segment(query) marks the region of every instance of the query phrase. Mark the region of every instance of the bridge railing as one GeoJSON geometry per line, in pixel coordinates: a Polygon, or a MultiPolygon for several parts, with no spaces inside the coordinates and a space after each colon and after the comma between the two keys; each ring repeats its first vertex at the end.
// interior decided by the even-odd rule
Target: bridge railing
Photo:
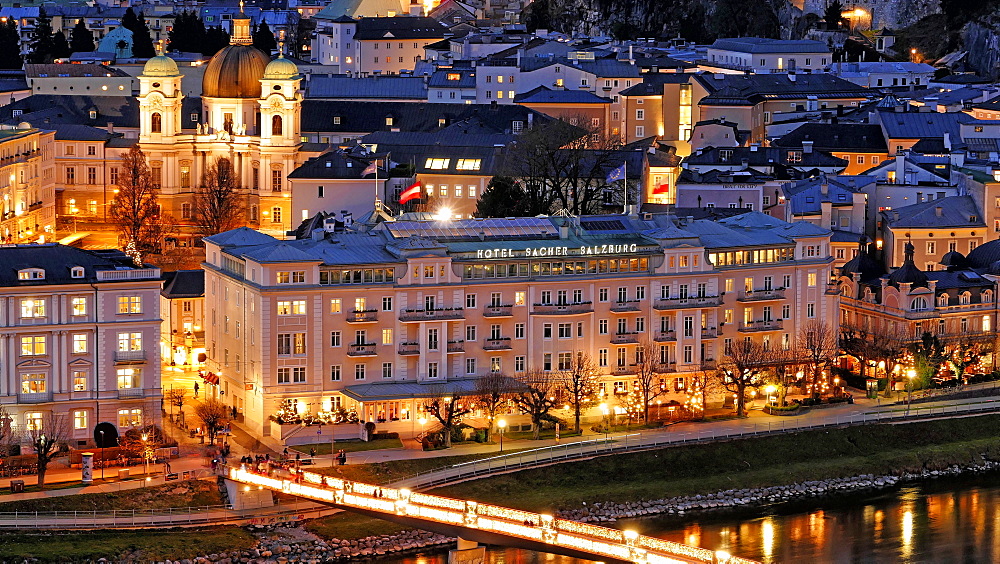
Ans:
{"type": "Polygon", "coordinates": [[[849,426],[919,420],[960,415],[970,415],[1000,411],[1000,399],[938,407],[895,406],[893,411],[867,413],[839,416],[815,423],[787,418],[775,422],[749,423],[737,430],[717,431],[709,427],[685,432],[674,432],[666,430],[609,435],[603,438],[579,441],[509,453],[420,472],[393,483],[398,486],[413,488],[426,488],[479,476],[500,473],[544,465],[567,460],[580,459],[624,452],[635,452],[679,445],[704,443],[742,438],[766,436],[792,432],[849,426]]]}
{"type": "Polygon", "coordinates": [[[291,468],[274,468],[266,472],[253,471],[244,466],[228,466],[221,469],[222,474],[234,481],[266,488],[309,499],[372,512],[403,516],[425,521],[463,527],[580,551],[599,557],[653,564],[675,564],[679,561],[712,564],[753,564],[750,561],[705,549],[643,536],[634,531],[626,531],[557,518],[550,515],[465,500],[414,492],[406,488],[385,487],[291,468]]]}

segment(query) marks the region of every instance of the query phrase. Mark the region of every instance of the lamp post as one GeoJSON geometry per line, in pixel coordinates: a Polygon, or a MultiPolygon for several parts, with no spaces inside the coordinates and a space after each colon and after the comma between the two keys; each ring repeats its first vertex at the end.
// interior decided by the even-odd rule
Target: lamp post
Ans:
{"type": "Polygon", "coordinates": [[[768,404],[773,406],[775,404],[774,399],[774,395],[778,388],[772,384],[765,387],[765,392],[767,396],[766,400],[768,404]]]}
{"type": "Polygon", "coordinates": [[[105,442],[105,430],[99,430],[100,439],[101,457],[101,470],[102,470],[101,474],[102,482],[105,478],[104,470],[105,466],[104,448],[105,442]]]}
{"type": "Polygon", "coordinates": [[[912,397],[912,391],[914,380],[916,376],[916,371],[913,369],[909,369],[907,372],[907,379],[908,377],[907,386],[908,396],[906,413],[908,416],[910,412],[910,408],[912,397]]]}
{"type": "Polygon", "coordinates": [[[143,432],[142,437],[143,450],[142,450],[144,462],[144,474],[148,476],[148,443],[147,445],[148,438],[148,434],[143,432]]]}
{"type": "Polygon", "coordinates": [[[609,411],[608,407],[606,403],[601,403],[600,408],[605,420],[604,428],[607,442],[609,438],[609,430],[610,424],[609,411]]]}
{"type": "Polygon", "coordinates": [[[499,450],[502,454],[503,450],[503,436],[506,425],[505,419],[498,419],[497,423],[499,438],[499,450]]]}

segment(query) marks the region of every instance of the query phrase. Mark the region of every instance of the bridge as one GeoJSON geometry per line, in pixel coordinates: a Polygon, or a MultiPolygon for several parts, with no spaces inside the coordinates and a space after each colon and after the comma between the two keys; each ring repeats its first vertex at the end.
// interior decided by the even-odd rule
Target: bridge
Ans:
{"type": "Polygon", "coordinates": [[[758,564],[752,561],[724,553],[641,535],[634,531],[614,529],[506,507],[415,492],[405,488],[392,488],[299,470],[273,470],[270,474],[251,470],[244,466],[224,466],[219,471],[226,478],[249,487],[264,488],[339,507],[351,511],[421,529],[458,537],[460,550],[478,543],[501,545],[612,563],[663,564],[758,564]]]}

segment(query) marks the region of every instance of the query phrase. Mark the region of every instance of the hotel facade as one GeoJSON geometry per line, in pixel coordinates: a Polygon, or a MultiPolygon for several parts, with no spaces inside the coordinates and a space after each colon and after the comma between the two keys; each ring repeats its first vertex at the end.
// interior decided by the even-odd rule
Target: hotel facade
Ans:
{"type": "Polygon", "coordinates": [[[590,354],[601,375],[600,388],[608,399],[633,386],[638,344],[650,341],[659,357],[661,383],[670,391],[659,399],[684,401],[688,375],[721,359],[726,344],[741,338],[788,346],[807,321],[838,319],[838,298],[831,286],[830,232],[805,222],[790,224],[755,211],[716,222],[660,214],[421,221],[402,218],[371,224],[357,222],[344,231],[318,229],[298,240],[280,240],[245,227],[206,238],[205,322],[208,369],[220,373],[219,396],[245,416],[247,430],[265,437],[282,436],[274,417],[278,413],[319,414],[345,409],[355,411],[361,421],[375,421],[379,430],[418,434],[424,400],[434,396],[472,393],[477,376],[493,371],[516,377],[529,370],[561,371],[578,351],[590,354]]]}

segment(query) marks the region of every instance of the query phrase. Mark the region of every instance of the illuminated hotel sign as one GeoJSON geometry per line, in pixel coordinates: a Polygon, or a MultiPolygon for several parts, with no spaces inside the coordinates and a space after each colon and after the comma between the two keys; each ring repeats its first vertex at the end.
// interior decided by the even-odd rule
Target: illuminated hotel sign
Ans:
{"type": "Polygon", "coordinates": [[[630,244],[615,244],[593,245],[575,247],[557,246],[531,247],[524,249],[500,248],[477,250],[476,258],[485,259],[520,258],[533,258],[576,255],[581,256],[613,254],[633,253],[638,250],[638,244],[632,243],[630,244]]]}

